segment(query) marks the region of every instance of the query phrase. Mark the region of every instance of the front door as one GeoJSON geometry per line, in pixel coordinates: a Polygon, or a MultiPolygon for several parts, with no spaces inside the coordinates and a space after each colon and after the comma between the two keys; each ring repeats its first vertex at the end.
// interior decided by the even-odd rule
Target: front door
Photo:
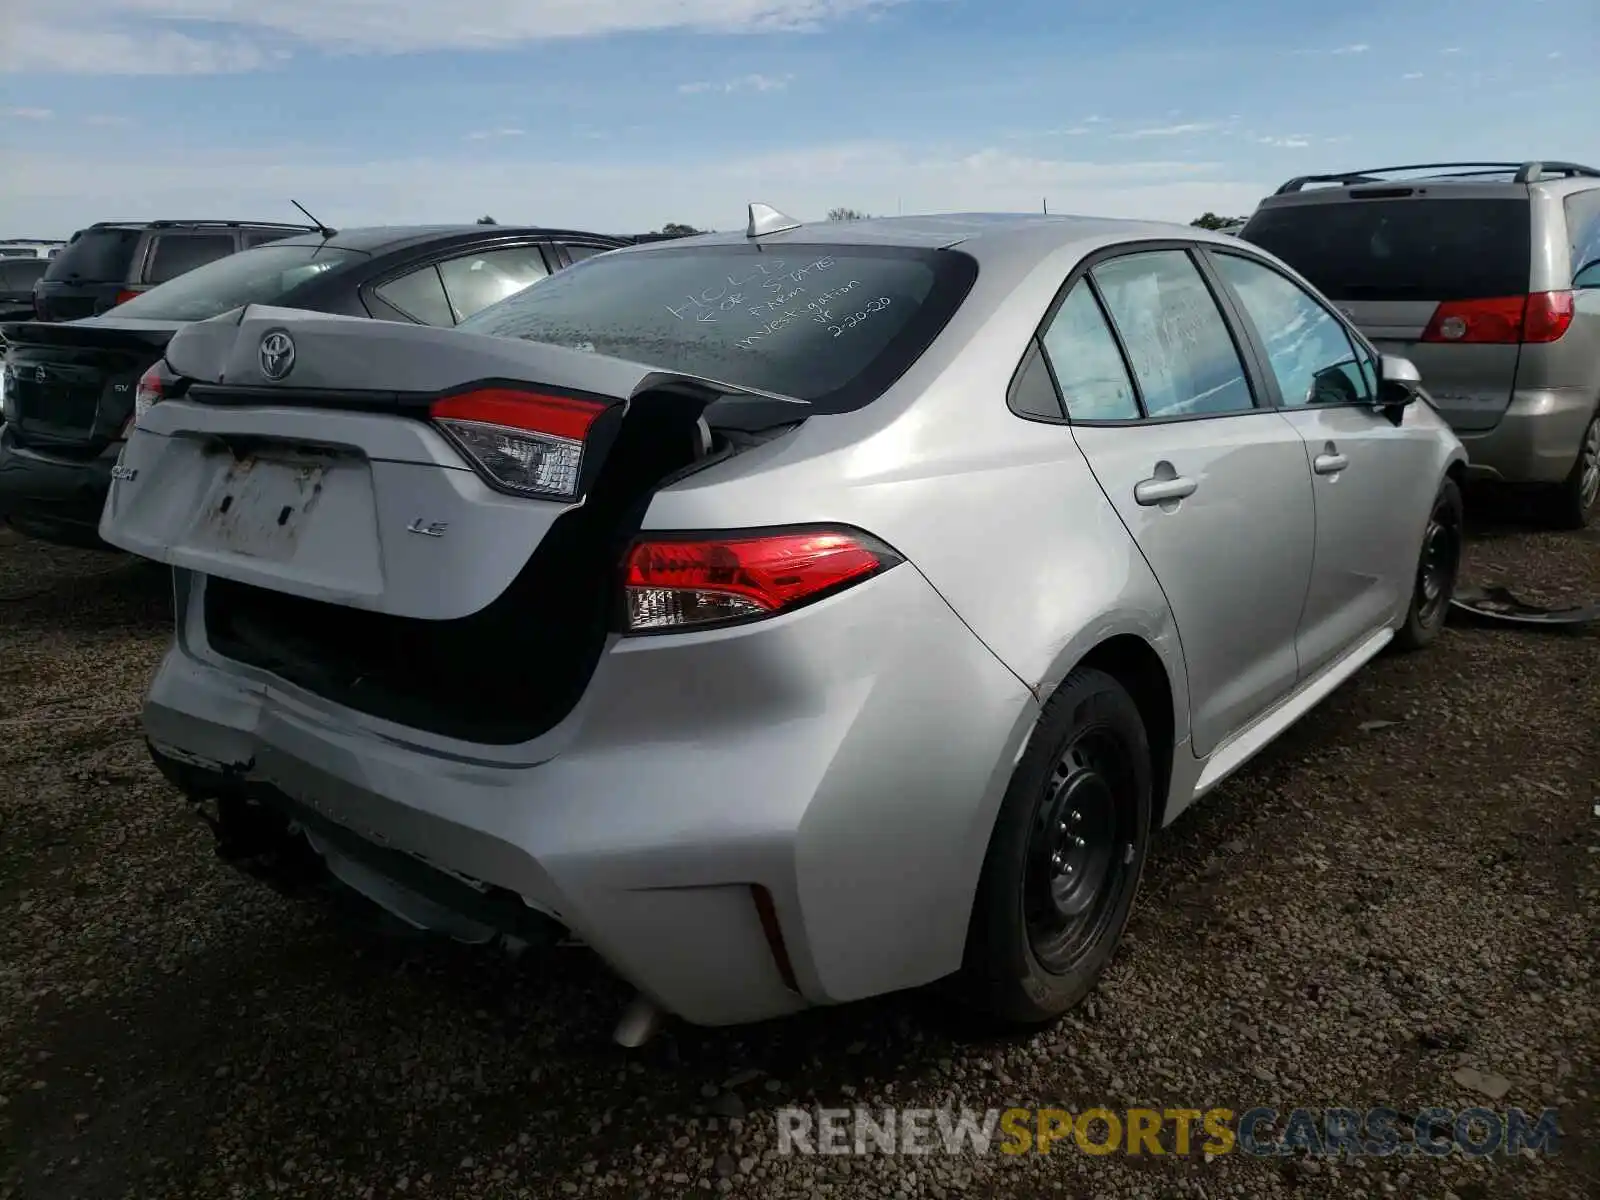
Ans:
{"type": "Polygon", "coordinates": [[[1237,299],[1270,367],[1272,398],[1303,439],[1311,472],[1316,515],[1316,549],[1312,577],[1297,637],[1302,677],[1309,677],[1395,618],[1411,596],[1423,530],[1420,520],[1427,513],[1437,481],[1431,473],[1433,437],[1394,422],[1374,407],[1378,368],[1369,351],[1352,340],[1344,327],[1317,298],[1269,264],[1242,254],[1213,251],[1209,255],[1223,281],[1237,299]]]}
{"type": "Polygon", "coordinates": [[[1042,340],[1072,420],[1073,433],[1097,480],[1154,572],[1174,615],[1189,677],[1192,751],[1202,757],[1294,688],[1298,673],[1294,637],[1310,576],[1315,529],[1309,472],[1301,438],[1280,414],[1255,404],[1252,387],[1218,305],[1186,248],[1120,253],[1097,263],[1064,300],[1042,340]]]}

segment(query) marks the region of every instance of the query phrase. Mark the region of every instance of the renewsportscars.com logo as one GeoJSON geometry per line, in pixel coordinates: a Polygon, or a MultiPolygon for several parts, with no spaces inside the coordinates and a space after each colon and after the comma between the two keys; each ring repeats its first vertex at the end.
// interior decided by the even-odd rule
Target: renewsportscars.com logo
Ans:
{"type": "Polygon", "coordinates": [[[1533,1116],[1516,1107],[1502,1112],[1477,1107],[1458,1110],[1432,1106],[1408,1115],[1391,1108],[1294,1108],[1286,1112],[1263,1106],[1239,1112],[1228,1108],[1088,1108],[1075,1113],[1062,1108],[950,1109],[783,1108],[776,1111],[779,1154],[865,1155],[870,1154],[1020,1154],[1062,1152],[1186,1157],[1197,1152],[1208,1158],[1230,1154],[1269,1158],[1303,1154],[1317,1157],[1450,1156],[1516,1155],[1526,1150],[1555,1155],[1560,1135],[1556,1110],[1546,1109],[1533,1116]]]}

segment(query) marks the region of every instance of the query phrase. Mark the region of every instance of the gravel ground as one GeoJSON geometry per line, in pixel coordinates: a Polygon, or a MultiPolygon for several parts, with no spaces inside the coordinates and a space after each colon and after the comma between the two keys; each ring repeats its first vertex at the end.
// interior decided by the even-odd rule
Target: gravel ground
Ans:
{"type": "MultiPolygon", "coordinates": [[[[530,966],[436,945],[388,942],[278,897],[216,863],[205,834],[145,759],[135,714],[169,635],[164,580],[140,564],[0,536],[0,1197],[163,1197],[862,1196],[1599,1196],[1596,933],[1600,926],[1599,629],[1574,637],[1451,627],[1429,653],[1380,660],[1159,839],[1126,947],[1091,1002],[1052,1030],[1018,1040],[973,1028],[924,995],[899,996],[745,1030],[675,1028],[637,1052],[618,1050],[607,1035],[628,994],[580,949],[530,966]],[[1366,1160],[1359,1165],[1220,1158],[1092,1158],[1069,1148],[1044,1157],[778,1158],[773,1109],[793,1104],[1002,1107],[1019,1104],[1248,1108],[1254,1105],[1559,1107],[1566,1140],[1555,1158],[1366,1160]],[[1476,1073],[1502,1077],[1510,1090],[1497,1102],[1478,1093],[1476,1073]]],[[[1469,574],[1549,601],[1600,593],[1600,536],[1534,534],[1476,517],[1469,574]]]]}

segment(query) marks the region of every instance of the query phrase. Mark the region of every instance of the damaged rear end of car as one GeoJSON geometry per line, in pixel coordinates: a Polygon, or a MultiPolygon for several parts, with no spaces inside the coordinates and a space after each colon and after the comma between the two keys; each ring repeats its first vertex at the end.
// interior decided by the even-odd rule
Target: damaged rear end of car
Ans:
{"type": "MultiPolygon", "coordinates": [[[[934,946],[912,939],[904,960],[863,959],[857,946],[864,920],[894,937],[934,898],[885,874],[865,892],[836,885],[839,853],[860,872],[897,848],[964,855],[972,797],[992,784],[983,759],[1029,695],[892,545],[843,518],[828,439],[799,444],[821,416],[864,408],[935,338],[976,269],[872,247],[852,269],[883,302],[878,334],[818,365],[815,349],[836,337],[821,320],[782,369],[738,346],[772,316],[709,339],[711,319],[673,343],[676,313],[603,321],[566,310],[616,276],[630,298],[670,285],[608,260],[681,251],[649,248],[593,259],[496,308],[563,312],[525,336],[494,308],[456,332],[253,306],[187,327],[168,347],[163,395],[143,412],[121,458],[100,529],[111,544],[174,568],[178,636],[148,694],[143,725],[158,767],[216,823],[221,853],[295,888],[332,879],[407,925],[473,943],[578,937],[659,1007],[701,1024],[738,1023],[926,981],[952,969],[966,930],[959,896],[934,946]],[[937,809],[907,831],[861,833],[860,766],[903,735],[908,713],[942,698],[949,717],[915,767],[937,809]],[[691,519],[645,521],[669,494],[691,519]]],[[[795,272],[833,259],[794,252],[755,263],[742,247],[713,273],[774,276],[773,295],[792,293],[795,272]]]]}

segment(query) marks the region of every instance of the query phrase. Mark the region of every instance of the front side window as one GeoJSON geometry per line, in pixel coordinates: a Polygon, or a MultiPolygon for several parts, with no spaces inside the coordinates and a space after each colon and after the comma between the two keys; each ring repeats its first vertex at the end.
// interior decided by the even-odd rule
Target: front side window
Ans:
{"type": "Polygon", "coordinates": [[[1247,411],[1253,408],[1253,395],[1242,363],[1222,313],[1194,262],[1184,250],[1160,250],[1115,257],[1094,267],[1092,274],[1125,346],[1149,417],[1201,416],[1247,411]]]}
{"type": "Polygon", "coordinates": [[[1218,253],[1213,257],[1220,273],[1238,295],[1267,352],[1285,407],[1369,402],[1373,394],[1364,368],[1343,326],[1305,290],[1280,273],[1260,263],[1235,255],[1218,253]]]}
{"type": "Polygon", "coordinates": [[[1141,411],[1125,363],[1105,317],[1086,279],[1074,286],[1053,317],[1042,341],[1071,419],[1081,421],[1138,419],[1141,411]]]}
{"type": "Polygon", "coordinates": [[[461,321],[547,277],[549,272],[538,246],[531,245],[478,252],[441,262],[439,271],[456,321],[461,321]]]}
{"type": "Polygon", "coordinates": [[[157,236],[147,273],[147,282],[154,284],[164,283],[201,266],[234,253],[236,245],[232,234],[169,234],[157,236]]]}

